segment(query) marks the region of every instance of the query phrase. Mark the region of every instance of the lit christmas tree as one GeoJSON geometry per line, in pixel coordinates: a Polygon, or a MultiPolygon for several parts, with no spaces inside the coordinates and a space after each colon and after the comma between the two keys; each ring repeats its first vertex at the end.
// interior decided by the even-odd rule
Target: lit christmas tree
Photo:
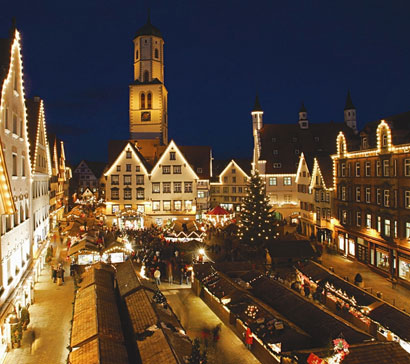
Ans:
{"type": "Polygon", "coordinates": [[[239,223],[238,236],[241,241],[258,247],[263,248],[266,242],[271,239],[276,238],[276,230],[277,220],[274,214],[271,210],[268,197],[266,197],[266,190],[265,183],[256,171],[252,175],[248,184],[247,196],[242,201],[239,223]]]}

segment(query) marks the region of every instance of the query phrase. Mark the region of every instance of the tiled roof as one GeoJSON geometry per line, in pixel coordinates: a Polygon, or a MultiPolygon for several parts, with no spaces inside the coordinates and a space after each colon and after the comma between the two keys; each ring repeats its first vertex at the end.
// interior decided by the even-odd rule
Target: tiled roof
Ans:
{"type": "Polygon", "coordinates": [[[210,179],[210,168],[211,148],[208,146],[177,146],[189,163],[199,178],[206,179],[210,179]]]}
{"type": "Polygon", "coordinates": [[[91,341],[83,345],[76,350],[71,352],[69,356],[69,364],[126,364],[129,362],[127,352],[125,347],[123,344],[103,338],[96,338],[91,341]]]}
{"type": "MultiPolygon", "coordinates": [[[[115,161],[122,152],[128,143],[129,143],[138,157],[144,165],[148,172],[150,172],[152,168],[152,164],[150,160],[149,155],[147,159],[146,156],[142,154],[140,150],[149,150],[150,152],[154,151],[154,155],[156,159],[157,156],[159,157],[159,152],[155,152],[157,150],[157,146],[151,146],[151,149],[147,148],[147,144],[138,142],[138,149],[135,145],[135,141],[123,140],[110,140],[108,148],[108,168],[110,168],[115,161]],[[139,148],[142,144],[144,147],[139,148]]],[[[162,148],[161,151],[162,154],[162,148]]]]}
{"type": "Polygon", "coordinates": [[[101,162],[95,161],[84,160],[85,164],[90,168],[96,178],[99,179],[101,176],[106,166],[106,164],[105,162],[101,162]]]}
{"type": "Polygon", "coordinates": [[[125,296],[125,301],[131,321],[133,329],[136,334],[141,334],[145,332],[147,328],[157,324],[158,320],[156,315],[146,294],[144,290],[139,290],[126,297],[125,296]]]}
{"type": "Polygon", "coordinates": [[[164,363],[171,364],[173,363],[178,364],[178,363],[168,343],[162,330],[157,329],[152,336],[148,337],[141,341],[137,342],[141,360],[143,364],[155,364],[164,363]]]}
{"type": "Polygon", "coordinates": [[[299,160],[299,155],[303,152],[310,170],[312,170],[314,157],[326,157],[330,159],[330,155],[336,153],[336,138],[340,131],[343,131],[347,139],[354,142],[358,139],[353,130],[344,123],[328,122],[330,123],[309,123],[309,128],[305,129],[301,129],[297,123],[291,124],[265,124],[260,131],[261,141],[261,155],[260,160],[266,160],[266,173],[273,174],[292,173],[296,173],[299,160]],[[278,168],[274,168],[274,163],[277,163],[278,168]],[[274,154],[274,150],[277,150],[276,154],[274,154]]]}
{"type": "Polygon", "coordinates": [[[118,265],[116,275],[117,283],[121,297],[123,298],[133,292],[141,288],[141,283],[136,274],[134,268],[133,264],[131,260],[127,260],[127,261],[118,265]]]}
{"type": "Polygon", "coordinates": [[[102,269],[89,269],[83,273],[82,278],[80,285],[81,286],[80,291],[91,285],[96,284],[99,286],[105,286],[103,287],[113,288],[113,275],[109,271],[102,269]]]}
{"type": "MultiPolygon", "coordinates": [[[[232,160],[233,159],[226,159],[222,160],[214,160],[212,164],[213,164],[213,175],[216,180],[219,176],[227,166],[232,160]]],[[[233,158],[234,162],[238,164],[241,169],[249,176],[250,176],[252,167],[250,159],[238,158],[233,158]]]]}

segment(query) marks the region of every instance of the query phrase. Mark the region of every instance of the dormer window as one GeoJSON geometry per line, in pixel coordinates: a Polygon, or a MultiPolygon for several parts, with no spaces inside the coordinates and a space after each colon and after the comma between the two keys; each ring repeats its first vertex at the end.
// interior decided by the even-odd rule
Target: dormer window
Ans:
{"type": "Polygon", "coordinates": [[[362,145],[363,149],[367,149],[368,147],[368,139],[367,137],[363,137],[362,140],[362,145]]]}
{"type": "Polygon", "coordinates": [[[282,167],[281,163],[274,163],[273,166],[273,168],[281,168],[282,167]]]}
{"type": "Polygon", "coordinates": [[[387,146],[388,142],[388,137],[386,133],[385,132],[382,136],[382,146],[385,147],[387,146]]]}
{"type": "Polygon", "coordinates": [[[176,160],[176,152],[170,152],[170,160],[176,160]]]}

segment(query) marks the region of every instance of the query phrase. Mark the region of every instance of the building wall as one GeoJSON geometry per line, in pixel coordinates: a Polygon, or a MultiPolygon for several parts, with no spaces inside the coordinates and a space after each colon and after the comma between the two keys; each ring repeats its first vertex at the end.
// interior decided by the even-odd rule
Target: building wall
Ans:
{"type": "Polygon", "coordinates": [[[0,304],[4,301],[20,280],[27,268],[31,259],[30,230],[30,174],[29,153],[27,139],[27,125],[25,107],[24,91],[22,81],[22,66],[19,42],[16,37],[13,44],[11,55],[11,63],[8,75],[4,83],[1,101],[1,120],[0,135],[14,201],[17,211],[14,215],[1,215],[1,239],[0,293],[0,304]]]}

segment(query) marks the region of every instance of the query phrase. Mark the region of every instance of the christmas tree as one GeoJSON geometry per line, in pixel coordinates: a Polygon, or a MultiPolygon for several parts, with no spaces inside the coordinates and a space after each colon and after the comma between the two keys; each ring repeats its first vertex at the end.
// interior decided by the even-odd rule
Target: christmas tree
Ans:
{"type": "Polygon", "coordinates": [[[269,239],[276,238],[276,229],[277,221],[269,203],[269,199],[266,195],[265,183],[259,175],[257,171],[252,174],[248,184],[247,196],[242,201],[239,223],[238,236],[241,241],[262,248],[269,239]]]}

